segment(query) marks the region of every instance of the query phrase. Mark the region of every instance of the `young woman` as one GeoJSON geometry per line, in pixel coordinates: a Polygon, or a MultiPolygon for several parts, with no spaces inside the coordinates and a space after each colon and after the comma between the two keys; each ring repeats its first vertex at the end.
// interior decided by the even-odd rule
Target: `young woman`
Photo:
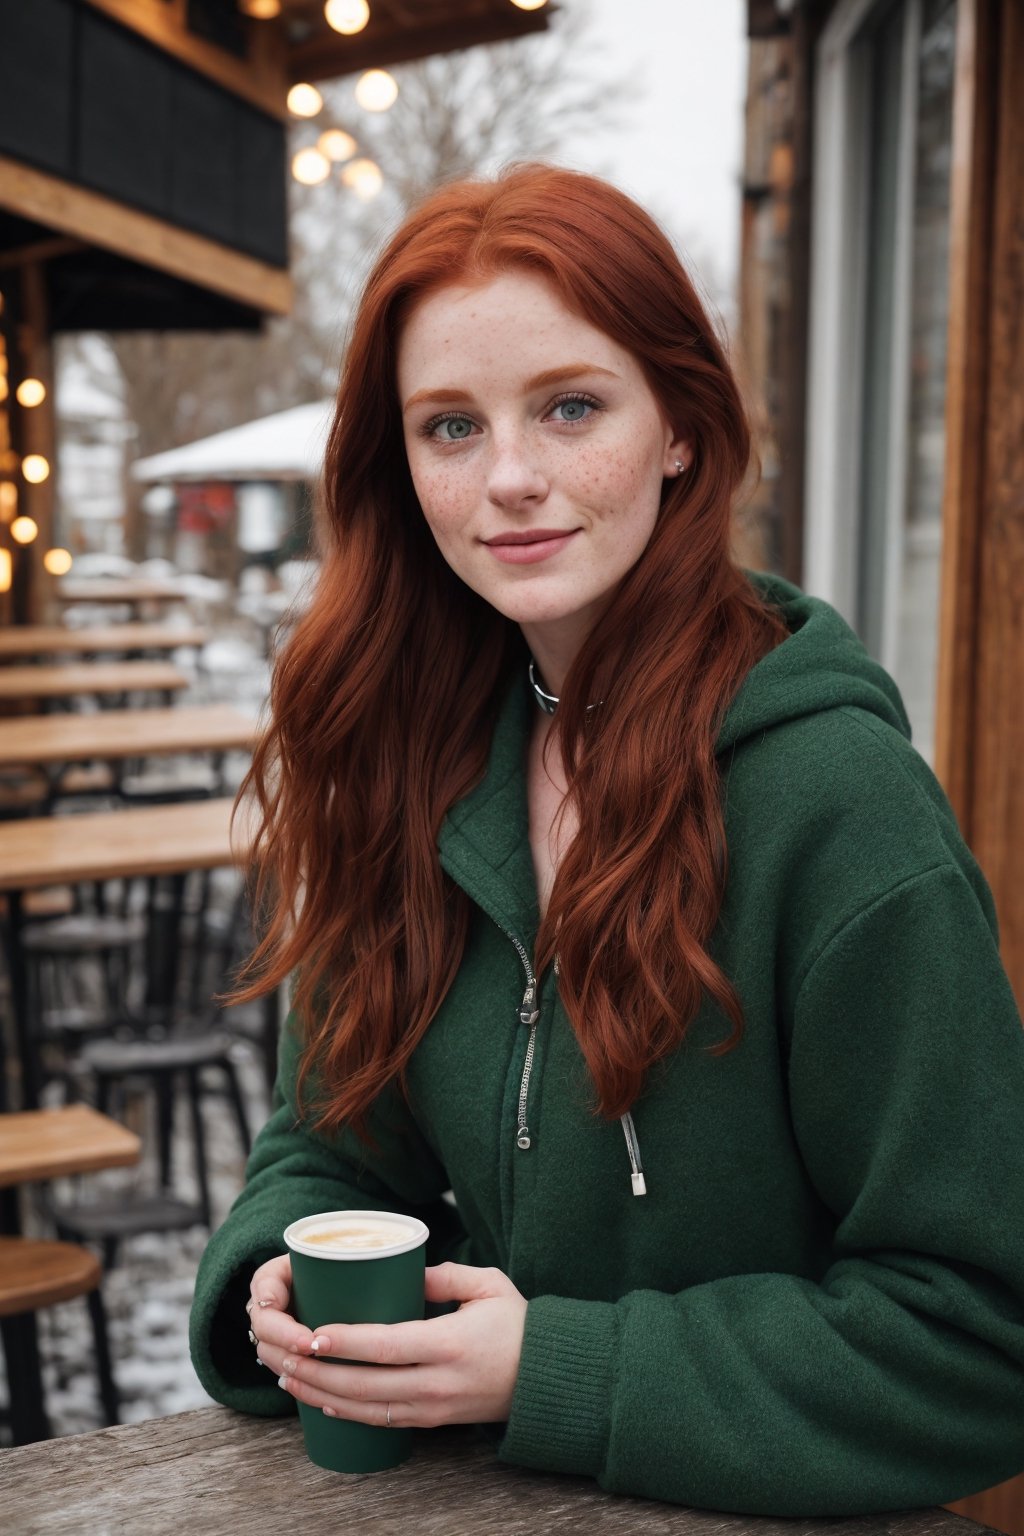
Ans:
{"type": "Polygon", "coordinates": [[[264,813],[258,853],[271,922],[255,959],[258,992],[297,976],[272,1114],[254,1149],[244,1190],[202,1260],[192,1320],[195,1367],[215,1399],[268,1415],[304,1402],[373,1425],[499,1424],[501,1457],[534,1468],[594,1475],[607,1489],[757,1515],[832,1516],[949,1501],[1012,1476],[1024,1466],[1024,1035],[998,952],[992,898],[935,778],[914,750],[898,690],[833,609],[781,580],[739,569],[730,556],[730,513],[749,458],[748,426],[728,363],[686,274],[653,221],[611,185],[564,170],[532,166],[439,191],[404,223],[371,274],[348,351],[324,473],[322,570],[314,601],[275,669],[271,723],[248,780],[264,813]],[[320,1352],[367,1364],[325,1365],[291,1312],[283,1228],[299,1216],[351,1206],[417,1213],[432,1232],[424,1323],[321,1329],[320,1352]]]}

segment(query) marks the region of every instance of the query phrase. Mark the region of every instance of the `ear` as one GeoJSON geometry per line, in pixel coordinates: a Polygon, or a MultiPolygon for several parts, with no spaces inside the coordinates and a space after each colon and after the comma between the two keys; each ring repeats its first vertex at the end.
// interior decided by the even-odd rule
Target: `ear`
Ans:
{"type": "Polygon", "coordinates": [[[677,435],[669,428],[663,458],[663,476],[667,479],[676,479],[683,475],[690,469],[693,458],[693,441],[689,435],[677,435]],[[678,467],[681,462],[683,469],[678,467]]]}

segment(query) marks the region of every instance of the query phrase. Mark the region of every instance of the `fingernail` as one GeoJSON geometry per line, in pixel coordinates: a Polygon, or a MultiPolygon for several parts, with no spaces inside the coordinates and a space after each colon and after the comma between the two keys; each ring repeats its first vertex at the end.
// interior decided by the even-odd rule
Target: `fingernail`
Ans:
{"type": "Polygon", "coordinates": [[[324,1407],[323,1410],[324,1415],[333,1418],[337,1417],[336,1411],[328,1407],[324,1407]]]}
{"type": "Polygon", "coordinates": [[[278,1378],[277,1383],[280,1389],[288,1391],[290,1385],[288,1378],[283,1375],[278,1378]]]}
{"type": "Polygon", "coordinates": [[[292,1357],[285,1357],[282,1361],[281,1370],[286,1375],[290,1375],[294,1374],[298,1363],[296,1359],[292,1357]]]}
{"type": "Polygon", "coordinates": [[[330,1352],[330,1337],[319,1335],[311,1341],[310,1350],[315,1353],[319,1351],[330,1352]]]}

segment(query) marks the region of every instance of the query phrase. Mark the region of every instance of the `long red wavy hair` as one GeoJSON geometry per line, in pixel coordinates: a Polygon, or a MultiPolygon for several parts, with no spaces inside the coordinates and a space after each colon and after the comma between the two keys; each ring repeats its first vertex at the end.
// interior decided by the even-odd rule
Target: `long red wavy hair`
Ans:
{"type": "Polygon", "coordinates": [[[328,1131],[346,1123],[365,1135],[370,1108],[386,1084],[398,1082],[458,971],[468,929],[469,899],[440,868],[436,840],[444,814],[483,777],[501,694],[527,657],[521,632],[458,579],[442,559],[420,512],[407,465],[396,385],[396,351],[403,323],[418,300],[445,285],[523,267],[550,280],[566,304],[636,356],[670,423],[690,437],[696,449],[684,477],[666,484],[655,533],[587,639],[564,683],[557,721],[579,831],[559,867],[534,954],[539,975],[558,952],[561,998],[593,1080],[599,1113],[619,1117],[638,1098],[650,1067],[679,1046],[706,993],[733,1023],[722,1051],[739,1042],[743,1015],[736,990],[707,952],[725,890],[727,863],[715,741],[724,713],[750,668],[788,633],[779,614],[764,605],[729,552],[731,511],[750,458],[749,430],[733,373],[691,282],[659,227],[625,195],[600,179],[544,165],[521,165],[493,180],[463,181],[435,192],[402,223],[370,274],[347,351],[326,455],[320,506],[321,570],[312,602],[274,668],[270,722],[239,795],[259,803],[254,869],[264,935],[243,974],[239,997],[257,997],[297,972],[293,1004],[305,1036],[301,1081],[315,1068],[317,1125],[328,1131]],[[588,718],[586,701],[604,700],[588,718]]]}

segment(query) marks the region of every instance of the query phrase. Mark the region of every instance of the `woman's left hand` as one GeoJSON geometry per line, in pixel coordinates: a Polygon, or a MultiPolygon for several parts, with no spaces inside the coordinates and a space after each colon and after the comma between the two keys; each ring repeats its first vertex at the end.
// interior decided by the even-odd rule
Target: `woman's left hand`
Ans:
{"type": "Polygon", "coordinates": [[[453,1423],[501,1422],[508,1419],[520,1359],[527,1302],[501,1270],[448,1263],[426,1269],[426,1300],[437,1302],[459,1301],[459,1311],[428,1320],[391,1324],[332,1324],[316,1329],[313,1355],[300,1356],[262,1342],[257,1350],[264,1363],[279,1374],[281,1386],[300,1401],[337,1417],[385,1427],[389,1408],[391,1427],[433,1427],[453,1423]],[[367,1362],[367,1366],[332,1364],[315,1355],[367,1362]]]}

